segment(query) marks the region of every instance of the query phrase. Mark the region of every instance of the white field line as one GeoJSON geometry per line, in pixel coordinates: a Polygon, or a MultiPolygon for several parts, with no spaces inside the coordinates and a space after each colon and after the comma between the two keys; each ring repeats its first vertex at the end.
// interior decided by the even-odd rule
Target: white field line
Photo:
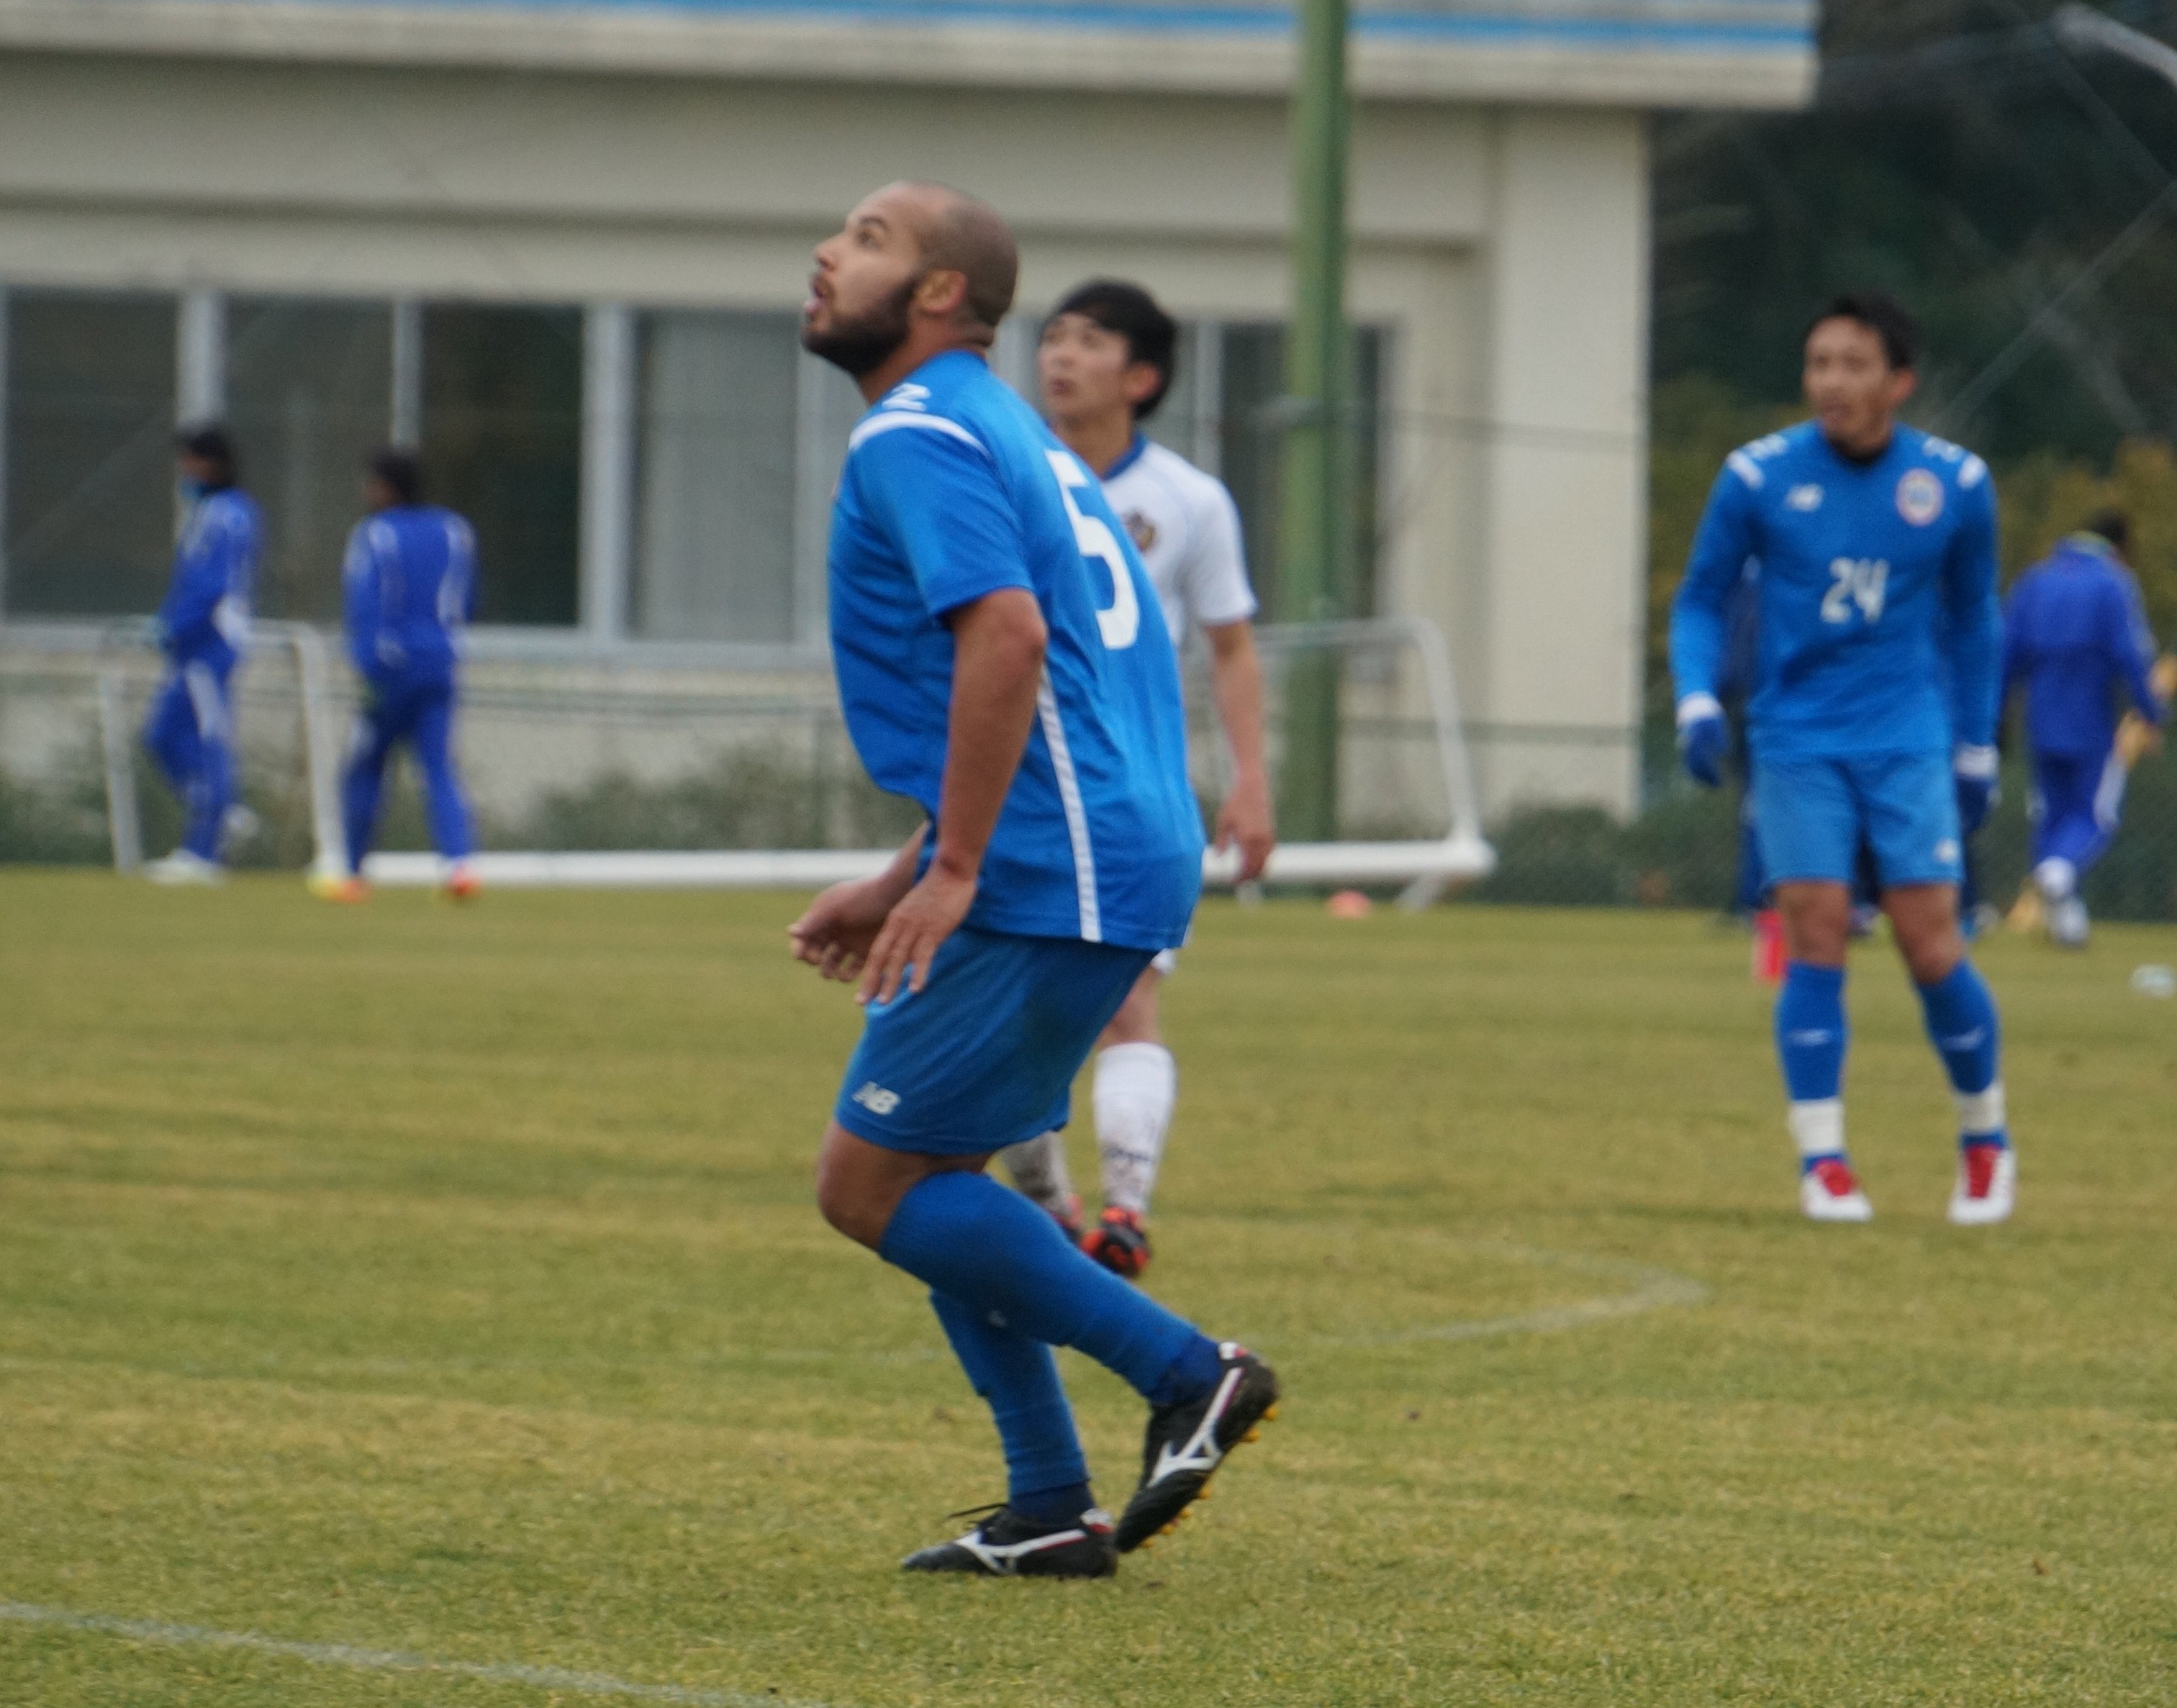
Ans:
{"type": "Polygon", "coordinates": [[[822,1708],[822,1705],[764,1694],[636,1683],[603,1674],[515,1663],[479,1663],[435,1659],[406,1652],[280,1640],[254,1634],[155,1621],[120,1618],[0,1601],[0,1621],[96,1634],[166,1646],[234,1649],[362,1672],[434,1674],[588,1695],[684,1705],[695,1708],[822,1708]]]}
{"type": "MultiPolygon", "coordinates": [[[[1627,1260],[1555,1252],[1541,1248],[1447,1239],[1441,1243],[1473,1254],[1631,1284],[1627,1292],[1492,1318],[1459,1320],[1373,1332],[1291,1337],[1282,1343],[1328,1346],[1361,1347],[1560,1332],[1663,1308],[1698,1305],[1708,1299],[1707,1290],[1694,1281],[1665,1270],[1627,1260]]],[[[1274,1349],[1281,1337],[1264,1335],[1258,1343],[1274,1349]]]]}

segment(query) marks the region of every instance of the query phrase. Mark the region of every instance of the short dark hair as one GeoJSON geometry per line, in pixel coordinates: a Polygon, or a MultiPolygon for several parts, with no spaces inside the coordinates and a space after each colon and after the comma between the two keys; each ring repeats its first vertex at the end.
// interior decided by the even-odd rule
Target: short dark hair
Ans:
{"type": "Polygon", "coordinates": [[[223,424],[209,420],[184,424],[177,432],[175,442],[177,453],[213,464],[219,471],[212,485],[215,490],[235,485],[239,475],[238,459],[231,434],[223,424]]]}
{"type": "Polygon", "coordinates": [[[2129,518],[2125,512],[2114,507],[2103,507],[2090,515],[2082,525],[2082,531],[2103,539],[2120,555],[2127,551],[2131,543],[2131,528],[2129,518]]]}
{"type": "Polygon", "coordinates": [[[1110,280],[1092,280],[1074,288],[1056,306],[1049,318],[1051,321],[1067,314],[1079,314],[1105,330],[1126,338],[1131,362],[1146,362],[1158,372],[1160,382],[1154,392],[1133,408],[1135,420],[1145,419],[1155,412],[1168,392],[1175,375],[1178,325],[1145,289],[1132,283],[1110,280]]]}
{"type": "Polygon", "coordinates": [[[412,452],[399,447],[386,447],[374,453],[366,461],[367,472],[389,487],[403,505],[412,505],[418,502],[424,488],[419,460],[412,452]]]}
{"type": "Polygon", "coordinates": [[[1922,345],[1922,330],[1916,318],[1891,296],[1880,291],[1863,290],[1844,292],[1831,298],[1808,323],[1805,336],[1810,337],[1816,328],[1832,319],[1851,319],[1874,332],[1881,340],[1888,364],[1892,369],[1915,370],[1922,345]]]}

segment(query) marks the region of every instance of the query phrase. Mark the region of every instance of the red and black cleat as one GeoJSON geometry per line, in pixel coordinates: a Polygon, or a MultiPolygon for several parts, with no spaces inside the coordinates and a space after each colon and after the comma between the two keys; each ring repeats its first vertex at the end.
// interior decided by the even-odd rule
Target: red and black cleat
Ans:
{"type": "Polygon", "coordinates": [[[1098,1224],[1079,1239],[1079,1248],[1097,1263],[1124,1278],[1137,1281],[1147,1267],[1152,1254],[1150,1243],[1139,1213],[1114,1206],[1104,1210],[1098,1224]]]}

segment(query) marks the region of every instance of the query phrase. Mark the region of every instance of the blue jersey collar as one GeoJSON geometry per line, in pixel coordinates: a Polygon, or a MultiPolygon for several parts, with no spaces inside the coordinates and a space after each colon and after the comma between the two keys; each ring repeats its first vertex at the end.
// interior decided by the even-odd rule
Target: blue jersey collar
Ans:
{"type": "Polygon", "coordinates": [[[1110,467],[1101,472],[1099,479],[1107,482],[1118,477],[1137,463],[1145,453],[1150,443],[1144,433],[1137,429],[1128,447],[1110,467]]]}

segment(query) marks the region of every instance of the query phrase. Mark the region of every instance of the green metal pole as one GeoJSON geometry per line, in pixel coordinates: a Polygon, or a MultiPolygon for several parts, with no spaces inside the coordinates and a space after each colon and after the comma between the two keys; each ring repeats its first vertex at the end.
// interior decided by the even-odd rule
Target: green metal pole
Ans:
{"type": "MultiPolygon", "coordinates": [[[[1290,119],[1294,156],[1293,313],[1287,340],[1279,614],[1289,622],[1328,621],[1343,613],[1347,536],[1345,491],[1349,345],[1345,311],[1346,164],[1350,117],[1346,84],[1347,0],[1298,0],[1301,52],[1290,119]]],[[[1297,655],[1288,676],[1280,811],[1282,835],[1293,840],[1331,840],[1336,831],[1339,666],[1336,655],[1326,651],[1297,655]]]]}

